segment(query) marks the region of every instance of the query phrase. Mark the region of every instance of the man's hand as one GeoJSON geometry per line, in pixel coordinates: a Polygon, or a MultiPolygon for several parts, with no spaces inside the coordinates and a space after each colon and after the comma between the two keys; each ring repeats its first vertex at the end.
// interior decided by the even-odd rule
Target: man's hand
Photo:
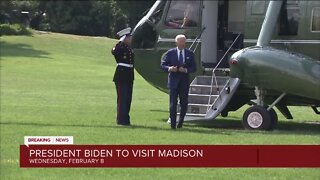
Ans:
{"type": "Polygon", "coordinates": [[[183,73],[187,73],[187,69],[182,67],[179,67],[178,71],[183,73]]]}
{"type": "Polygon", "coordinates": [[[177,72],[178,70],[176,66],[172,66],[170,67],[169,67],[168,71],[171,72],[177,72]]]}

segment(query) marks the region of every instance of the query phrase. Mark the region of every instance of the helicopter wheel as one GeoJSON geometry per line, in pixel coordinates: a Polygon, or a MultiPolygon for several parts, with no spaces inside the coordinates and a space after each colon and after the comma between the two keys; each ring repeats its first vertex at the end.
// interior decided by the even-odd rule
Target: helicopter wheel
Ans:
{"type": "Polygon", "coordinates": [[[272,107],[272,110],[271,108],[269,112],[271,115],[271,120],[270,127],[266,130],[273,130],[276,126],[278,122],[278,117],[276,112],[272,107]]]}
{"type": "Polygon", "coordinates": [[[267,108],[260,106],[256,105],[249,108],[244,112],[243,119],[242,123],[245,128],[251,130],[269,130],[271,127],[272,122],[274,118],[274,115],[271,114],[274,114],[268,111],[267,112],[267,108]]]}
{"type": "Polygon", "coordinates": [[[228,116],[228,112],[226,111],[222,111],[221,114],[222,117],[227,117],[228,116]]]}

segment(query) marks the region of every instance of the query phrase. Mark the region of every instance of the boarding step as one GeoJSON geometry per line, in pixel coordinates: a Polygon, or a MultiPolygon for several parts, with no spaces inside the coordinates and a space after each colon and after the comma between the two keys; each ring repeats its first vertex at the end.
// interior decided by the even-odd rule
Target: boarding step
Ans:
{"type": "MultiPolygon", "coordinates": [[[[215,74],[217,76],[229,76],[230,73],[230,69],[228,68],[219,68],[215,69],[215,74]]],[[[204,68],[203,74],[205,75],[212,76],[212,72],[214,69],[215,68],[204,68]]]]}
{"type": "Polygon", "coordinates": [[[197,94],[218,95],[224,87],[225,86],[220,85],[220,86],[201,85],[190,85],[189,93],[192,94],[197,94]]]}
{"type": "MultiPolygon", "coordinates": [[[[190,92],[188,100],[189,102],[186,116],[185,117],[185,121],[204,120],[212,120],[216,118],[223,110],[227,105],[234,94],[240,82],[239,78],[222,77],[217,77],[217,81],[221,82],[225,81],[223,85],[219,85],[219,92],[216,86],[206,85],[198,85],[205,81],[208,77],[201,76],[199,79],[199,75],[192,83],[194,84],[190,85],[189,94],[190,92]],[[193,83],[196,81],[198,83],[193,83]]],[[[179,116],[180,106],[177,107],[178,114],[177,119],[179,116]]]]}
{"type": "MultiPolygon", "coordinates": [[[[205,118],[206,114],[197,114],[187,113],[184,119],[184,121],[188,121],[201,120],[205,120],[205,118]]],[[[178,113],[177,116],[177,121],[179,121],[179,114],[181,113],[178,113]]]]}
{"type": "MultiPolygon", "coordinates": [[[[187,114],[194,114],[203,115],[205,116],[207,112],[208,108],[209,107],[212,105],[204,104],[190,104],[189,102],[187,110],[187,114]]],[[[180,104],[178,104],[178,107],[177,112],[180,112],[180,104]]]]}
{"type": "Polygon", "coordinates": [[[211,98],[210,97],[210,95],[198,94],[189,94],[188,100],[189,104],[209,104],[207,103],[211,104],[214,103],[215,99],[219,96],[217,95],[212,95],[211,98]],[[208,100],[210,99],[210,101],[208,100]]]}
{"type": "MultiPolygon", "coordinates": [[[[191,84],[192,85],[210,85],[212,84],[212,80],[216,81],[215,80],[214,77],[210,76],[197,76],[193,81],[191,84]]],[[[226,83],[230,78],[229,76],[216,76],[217,84],[222,86],[224,86],[226,83]]]]}
{"type": "MultiPolygon", "coordinates": [[[[230,68],[216,68],[215,71],[215,73],[222,72],[230,72],[230,68]]],[[[204,68],[204,70],[213,73],[211,72],[215,69],[213,68],[204,68]]]]}

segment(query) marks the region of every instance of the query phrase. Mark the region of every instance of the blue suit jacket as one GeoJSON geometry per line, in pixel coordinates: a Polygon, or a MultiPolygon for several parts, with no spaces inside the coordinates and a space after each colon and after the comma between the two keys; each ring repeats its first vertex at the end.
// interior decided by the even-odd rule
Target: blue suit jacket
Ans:
{"type": "MultiPolygon", "coordinates": [[[[187,49],[185,49],[185,53],[184,58],[185,56],[185,61],[183,65],[182,66],[187,69],[187,73],[177,72],[170,72],[168,75],[168,87],[169,89],[173,89],[178,88],[179,82],[187,86],[185,87],[189,87],[189,73],[192,73],[196,71],[196,66],[193,52],[187,49]]],[[[161,66],[160,66],[163,71],[168,72],[168,68],[171,66],[175,66],[179,67],[179,62],[176,48],[172,48],[166,52],[161,61],[161,66]]]]}

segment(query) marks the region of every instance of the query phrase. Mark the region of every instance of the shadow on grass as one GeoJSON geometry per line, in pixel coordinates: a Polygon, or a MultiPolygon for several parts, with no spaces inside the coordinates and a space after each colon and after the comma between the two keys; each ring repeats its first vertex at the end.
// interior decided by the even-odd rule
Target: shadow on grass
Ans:
{"type": "MultiPolygon", "coordinates": [[[[280,134],[288,134],[319,135],[320,133],[320,126],[319,122],[306,122],[280,121],[274,131],[252,131],[244,129],[240,120],[230,119],[219,119],[211,121],[193,121],[185,122],[182,129],[178,129],[175,131],[195,133],[210,134],[215,134],[232,135],[232,131],[247,133],[257,133],[280,134]],[[202,127],[204,129],[198,129],[202,127]]],[[[21,125],[25,126],[62,127],[70,127],[99,128],[120,129],[118,128],[139,129],[143,129],[157,131],[172,131],[169,124],[167,124],[167,119],[162,119],[163,127],[143,125],[134,124],[130,126],[106,125],[90,125],[82,124],[84,125],[74,124],[54,124],[42,123],[38,123],[14,122],[1,122],[0,124],[5,125],[21,125]]]]}
{"type": "MultiPolygon", "coordinates": [[[[0,125],[14,125],[29,126],[48,127],[75,127],[94,128],[100,128],[117,129],[121,128],[136,129],[143,129],[157,131],[173,131],[169,126],[167,127],[146,126],[140,125],[136,125],[134,124],[130,126],[108,125],[90,125],[64,124],[57,124],[39,123],[35,123],[29,122],[31,123],[19,122],[1,122],[0,125]]],[[[207,129],[202,129],[204,130],[198,129],[186,128],[182,128],[175,131],[188,132],[194,133],[211,134],[216,134],[231,135],[231,133],[222,132],[221,130],[207,129]]]]}
{"type": "Polygon", "coordinates": [[[162,112],[169,113],[169,110],[164,110],[154,109],[149,110],[152,112],[162,112]]]}
{"type": "MultiPolygon", "coordinates": [[[[243,127],[242,122],[241,120],[231,119],[217,119],[211,121],[207,120],[189,121],[184,123],[184,127],[190,127],[191,130],[193,126],[194,127],[197,127],[220,130],[236,130],[237,132],[254,133],[260,133],[281,134],[320,134],[320,126],[319,122],[311,122],[305,121],[307,122],[285,121],[279,121],[274,131],[257,131],[245,130],[243,127]]],[[[161,121],[165,123],[169,119],[162,119],[161,121]]]]}
{"type": "Polygon", "coordinates": [[[15,56],[28,57],[47,58],[48,58],[49,53],[45,51],[33,49],[33,47],[27,44],[17,43],[18,44],[13,43],[9,43],[7,42],[1,41],[1,56],[4,57],[15,56]]]}

